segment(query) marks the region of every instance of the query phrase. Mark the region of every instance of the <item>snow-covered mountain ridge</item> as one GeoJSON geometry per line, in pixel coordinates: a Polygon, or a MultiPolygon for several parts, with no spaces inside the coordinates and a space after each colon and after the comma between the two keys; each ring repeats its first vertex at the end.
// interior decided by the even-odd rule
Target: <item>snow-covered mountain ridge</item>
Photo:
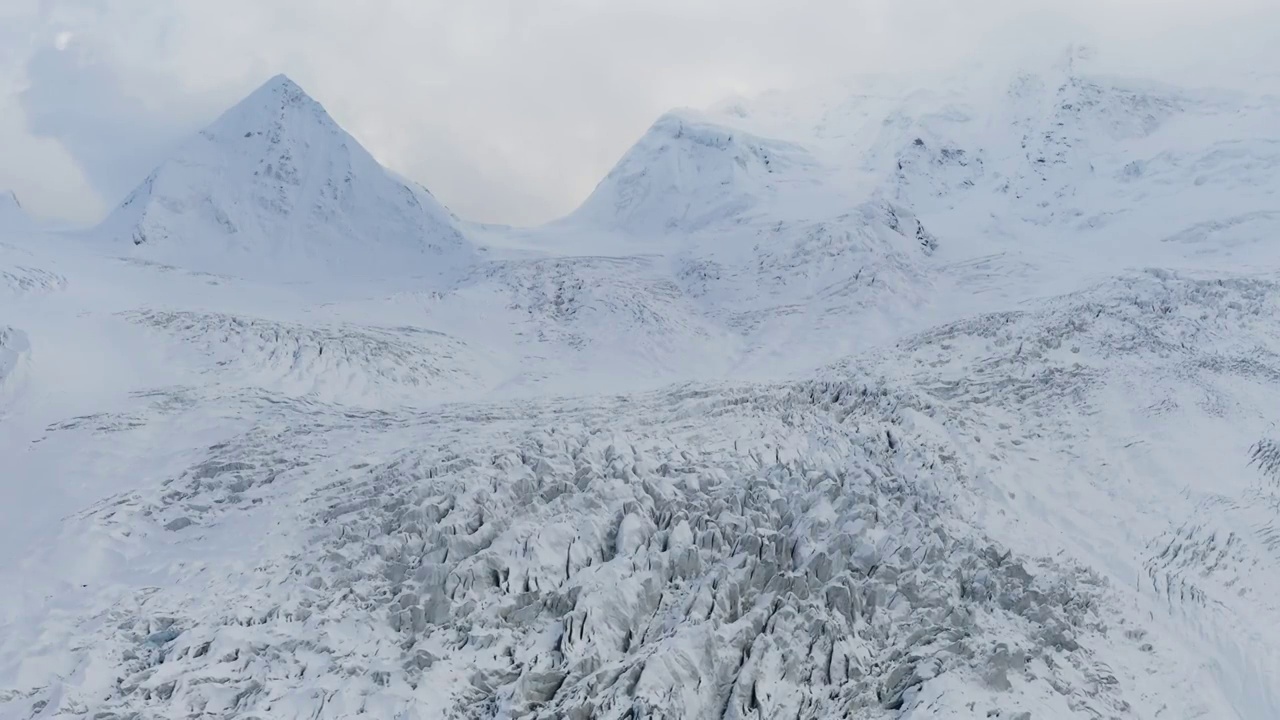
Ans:
{"type": "Polygon", "coordinates": [[[471,225],[384,169],[290,80],[274,78],[159,167],[99,229],[72,236],[0,226],[0,428],[0,718],[975,718],[1273,718],[1280,715],[1276,402],[1280,402],[1280,261],[1275,248],[1280,99],[1095,76],[1075,54],[1055,65],[917,90],[874,82],[817,98],[785,95],[659,118],[576,213],[539,229],[471,225]]]}

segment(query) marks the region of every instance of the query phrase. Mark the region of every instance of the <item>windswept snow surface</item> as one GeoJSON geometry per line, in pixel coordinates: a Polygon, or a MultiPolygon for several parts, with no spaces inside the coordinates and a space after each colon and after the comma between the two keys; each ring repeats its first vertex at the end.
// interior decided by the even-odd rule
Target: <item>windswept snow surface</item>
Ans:
{"type": "Polygon", "coordinates": [[[469,225],[383,169],[290,80],[276,77],[154,172],[99,229],[68,235],[0,225],[0,718],[1001,718],[1277,719],[1280,709],[1280,252],[1276,252],[1280,98],[1093,76],[1082,53],[1054,65],[916,90],[869,79],[816,98],[788,94],[660,118],[576,213],[539,229],[469,225]]]}

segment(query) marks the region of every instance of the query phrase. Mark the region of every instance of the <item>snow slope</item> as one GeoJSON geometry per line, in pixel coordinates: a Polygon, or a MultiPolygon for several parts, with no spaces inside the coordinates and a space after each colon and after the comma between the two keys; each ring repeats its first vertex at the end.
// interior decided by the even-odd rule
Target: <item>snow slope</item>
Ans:
{"type": "Polygon", "coordinates": [[[660,118],[576,213],[539,229],[469,225],[383,170],[289,81],[276,78],[227,114],[154,175],[99,229],[84,235],[0,233],[0,657],[0,717],[477,718],[1212,718],[1266,720],[1280,716],[1280,470],[1274,414],[1280,395],[1280,255],[1274,250],[1278,98],[1091,75],[1087,56],[1075,51],[1053,64],[914,89],[875,79],[817,98],[783,94],[660,118]]]}

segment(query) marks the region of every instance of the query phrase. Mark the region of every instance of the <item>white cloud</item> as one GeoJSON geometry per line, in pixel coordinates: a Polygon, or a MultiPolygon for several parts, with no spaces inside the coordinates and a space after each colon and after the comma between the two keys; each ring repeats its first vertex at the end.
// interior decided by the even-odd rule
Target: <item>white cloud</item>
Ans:
{"type": "Polygon", "coordinates": [[[463,217],[533,223],[570,210],[657,115],[675,105],[707,105],[722,97],[888,69],[919,73],[948,69],[963,57],[1027,52],[1080,40],[1097,43],[1118,68],[1156,76],[1196,71],[1208,79],[1230,78],[1259,57],[1273,57],[1280,15],[1273,0],[1060,0],[869,0],[851,3],[838,0],[477,0],[471,3],[436,0],[188,0],[175,4],[142,0],[3,0],[0,26],[0,184],[14,187],[32,209],[87,221],[126,193],[173,144],[276,71],[294,76],[387,165],[424,183],[463,217]]]}

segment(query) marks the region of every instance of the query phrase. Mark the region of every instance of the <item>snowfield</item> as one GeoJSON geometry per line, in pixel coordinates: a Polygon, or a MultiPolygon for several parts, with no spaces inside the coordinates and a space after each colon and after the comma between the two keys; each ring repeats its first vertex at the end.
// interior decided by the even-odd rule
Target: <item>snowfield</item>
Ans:
{"type": "Polygon", "coordinates": [[[55,233],[23,216],[16,198],[0,199],[0,718],[776,718],[1274,720],[1280,711],[1280,254],[1270,244],[1280,225],[1280,97],[1092,76],[1086,53],[1071,53],[1058,64],[916,91],[868,80],[836,97],[777,96],[660,118],[576,213],[538,229],[471,225],[381,167],[291,80],[275,77],[155,170],[98,229],[55,233]]]}

